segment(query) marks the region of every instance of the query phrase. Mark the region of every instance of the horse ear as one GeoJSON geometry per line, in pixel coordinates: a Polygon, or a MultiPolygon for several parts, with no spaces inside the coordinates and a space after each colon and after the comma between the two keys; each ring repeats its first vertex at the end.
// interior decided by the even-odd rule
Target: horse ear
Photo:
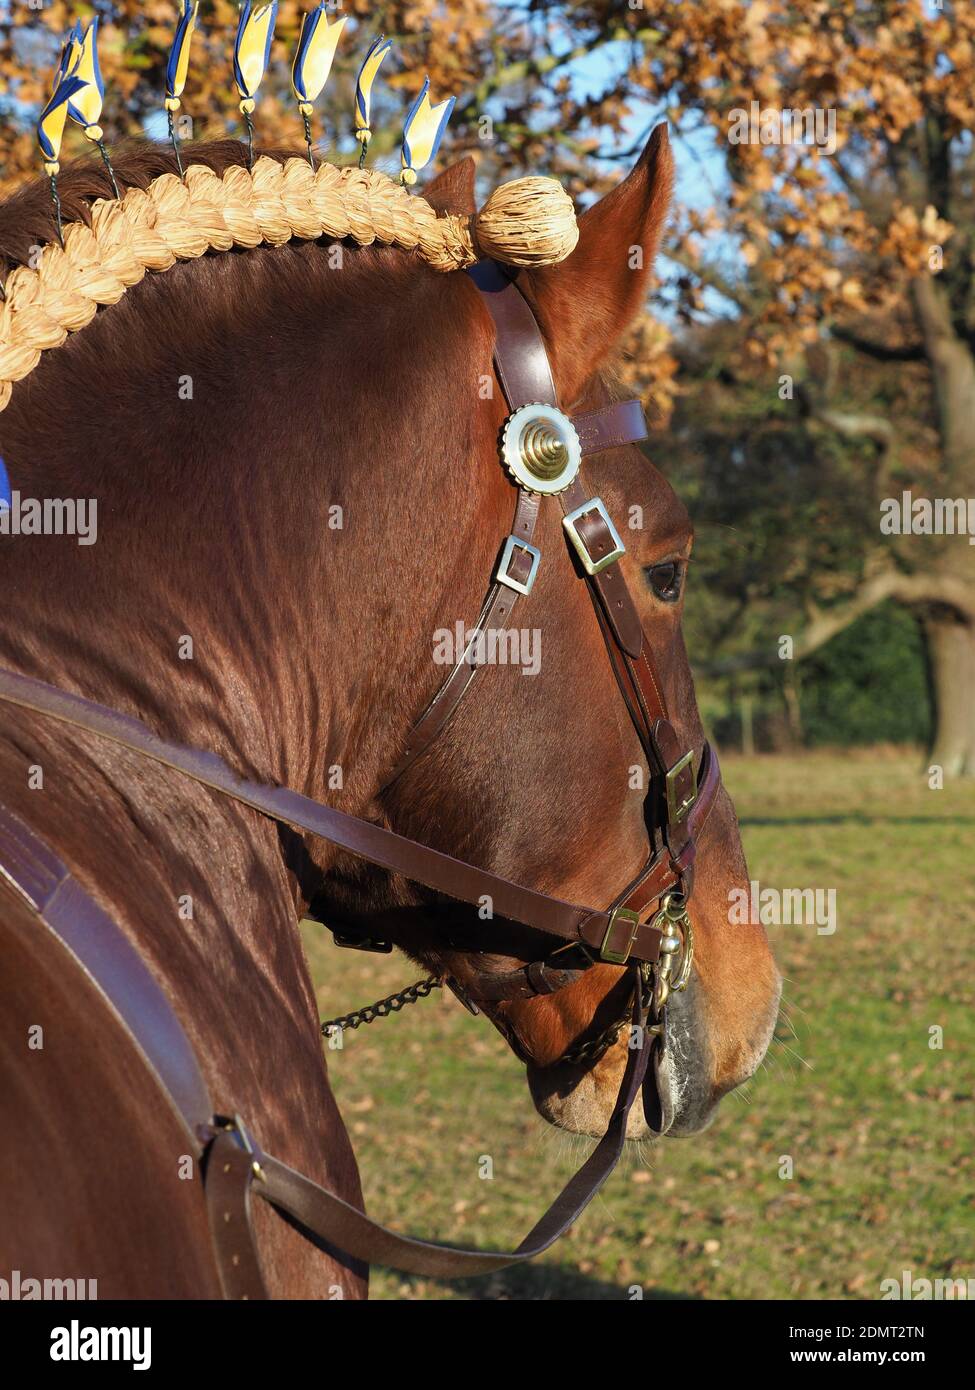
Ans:
{"type": "Polygon", "coordinates": [[[569,258],[556,265],[532,270],[525,288],[545,335],[561,400],[571,406],[587,381],[612,352],[643,305],[655,255],[669,209],[673,182],[673,161],[666,124],[655,128],[640,158],[625,180],[579,218],[579,242],[569,258]]]}
{"type": "Polygon", "coordinates": [[[475,193],[475,164],[472,157],[468,156],[443,170],[423,191],[424,198],[439,214],[472,215],[476,212],[475,193]]]}

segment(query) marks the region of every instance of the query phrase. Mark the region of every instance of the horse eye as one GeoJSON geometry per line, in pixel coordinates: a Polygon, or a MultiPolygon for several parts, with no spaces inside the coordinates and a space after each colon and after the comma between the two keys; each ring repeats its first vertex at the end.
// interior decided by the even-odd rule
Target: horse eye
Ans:
{"type": "Polygon", "coordinates": [[[650,585],[656,597],[667,603],[675,603],[680,597],[683,577],[682,568],[679,562],[673,561],[649,567],[645,571],[650,585]]]}

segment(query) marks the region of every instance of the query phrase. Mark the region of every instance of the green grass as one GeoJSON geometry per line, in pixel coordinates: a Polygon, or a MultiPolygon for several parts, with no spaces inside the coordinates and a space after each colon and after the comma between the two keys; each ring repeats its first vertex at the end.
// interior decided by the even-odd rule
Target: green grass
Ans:
{"type": "MultiPolygon", "coordinates": [[[[975,788],[957,785],[930,791],[914,755],[863,750],[841,757],[833,753],[725,760],[725,777],[739,810],[751,875],[765,886],[837,888],[838,930],[822,938],[810,927],[769,928],[785,984],[783,1015],[765,1067],[743,1092],[726,1099],[716,1123],[704,1136],[632,1147],[619,1169],[571,1233],[540,1262],[487,1279],[444,1284],[376,1269],[370,1288],[377,1298],[623,1299],[637,1283],[647,1298],[875,1298],[885,1277],[975,1277],[975,1163],[972,1156],[975,1023],[975,788]],[[944,1029],[943,1050],[928,1047],[932,1026],[944,1029]],[[792,1157],[794,1177],[779,1177],[780,1157],[792,1157]]],[[[402,1229],[455,1243],[517,1244],[590,1147],[589,1141],[556,1132],[534,1114],[520,1065],[491,1026],[438,995],[347,1037],[345,1051],[328,1053],[331,1081],[356,1147],[370,1214],[402,1229]],[[493,1161],[493,1179],[478,1176],[482,1154],[493,1161]]],[[[323,928],[304,927],[323,1016],[340,1013],[400,987],[417,973],[407,960],[336,950],[323,928]]]]}

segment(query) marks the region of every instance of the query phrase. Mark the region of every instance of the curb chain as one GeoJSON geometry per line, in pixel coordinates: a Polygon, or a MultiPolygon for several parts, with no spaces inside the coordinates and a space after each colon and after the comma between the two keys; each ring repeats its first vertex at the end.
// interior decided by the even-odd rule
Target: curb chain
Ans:
{"type": "Polygon", "coordinates": [[[399,1011],[408,1004],[415,1003],[431,994],[433,990],[442,987],[442,981],[432,975],[417,982],[370,1005],[365,1006],[348,1014],[321,1022],[321,1034],[327,1038],[335,1031],[354,1030],[365,1024],[399,1011]]]}

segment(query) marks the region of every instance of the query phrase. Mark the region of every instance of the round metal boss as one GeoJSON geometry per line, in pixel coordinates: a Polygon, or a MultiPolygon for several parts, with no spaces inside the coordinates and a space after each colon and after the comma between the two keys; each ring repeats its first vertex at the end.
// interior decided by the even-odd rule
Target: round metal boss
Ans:
{"type": "Polygon", "coordinates": [[[502,456],[505,466],[519,484],[532,493],[551,495],[562,492],[571,485],[579,470],[581,462],[581,447],[578,435],[570,419],[557,408],[539,403],[524,405],[512,414],[505,423],[502,440],[502,456]]]}

